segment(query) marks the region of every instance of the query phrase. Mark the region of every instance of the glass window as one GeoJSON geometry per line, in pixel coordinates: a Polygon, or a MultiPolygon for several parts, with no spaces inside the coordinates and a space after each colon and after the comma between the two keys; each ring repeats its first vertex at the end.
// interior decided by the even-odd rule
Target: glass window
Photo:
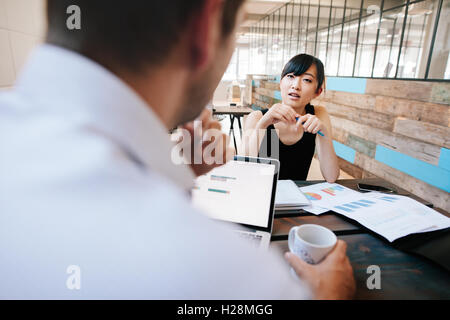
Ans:
{"type": "Polygon", "coordinates": [[[324,62],[326,74],[330,76],[351,76],[384,78],[435,79],[450,79],[450,20],[446,17],[450,16],[450,0],[364,0],[293,0],[285,5],[250,28],[249,48],[241,47],[238,58],[233,57],[227,75],[233,74],[241,79],[246,71],[255,74],[279,74],[285,63],[294,56],[300,53],[307,53],[316,56],[324,62]],[[251,65],[246,68],[241,65],[246,62],[251,65]]]}
{"type": "Polygon", "coordinates": [[[293,4],[290,3],[286,5],[285,27],[285,31],[283,39],[283,66],[290,58],[290,48],[292,39],[293,25],[292,27],[293,14],[292,9],[293,11],[293,4]]]}
{"type": "Polygon", "coordinates": [[[449,57],[450,49],[450,19],[448,18],[450,14],[450,0],[444,0],[442,5],[439,19],[439,23],[435,37],[431,61],[430,65],[429,70],[428,78],[433,79],[450,79],[450,61],[449,57]]]}
{"type": "Polygon", "coordinates": [[[331,75],[336,76],[337,74],[339,62],[339,56],[342,30],[342,26],[344,10],[342,6],[342,8],[332,8],[332,20],[330,28],[328,51],[327,57],[326,61],[322,61],[325,63],[325,71],[327,75],[331,75]]]}
{"type": "Polygon", "coordinates": [[[331,7],[328,3],[328,5],[321,5],[320,9],[319,20],[319,24],[317,38],[316,53],[315,55],[325,64],[328,52],[329,34],[329,26],[331,23],[332,12],[331,7]]]}
{"type": "Polygon", "coordinates": [[[308,7],[307,28],[307,32],[305,38],[306,43],[305,52],[311,55],[315,55],[316,45],[316,34],[317,26],[319,11],[319,6],[315,4],[310,4],[308,7]]]}
{"type": "Polygon", "coordinates": [[[397,65],[403,21],[405,14],[405,7],[388,10],[383,12],[378,41],[377,51],[374,72],[374,77],[394,78],[400,69],[397,72],[397,65]]]}
{"type": "Polygon", "coordinates": [[[294,8],[293,35],[292,40],[292,44],[290,53],[290,57],[292,57],[298,54],[299,53],[301,37],[302,29],[302,21],[304,17],[302,15],[302,5],[299,3],[295,3],[294,8]]]}
{"type": "Polygon", "coordinates": [[[380,0],[372,1],[364,0],[361,16],[360,31],[359,30],[358,45],[355,66],[355,72],[353,76],[370,77],[372,73],[373,61],[377,44],[378,27],[380,23],[381,9],[382,4],[380,0]]]}
{"type": "Polygon", "coordinates": [[[238,73],[238,79],[241,80],[245,80],[247,75],[248,73],[249,75],[249,50],[248,46],[244,45],[237,48],[238,50],[238,67],[237,65],[238,73]]]}
{"type": "Polygon", "coordinates": [[[264,57],[264,63],[261,67],[262,74],[266,74],[267,72],[268,51],[269,31],[269,16],[268,16],[264,19],[263,28],[262,45],[261,47],[262,53],[264,57]]]}
{"type": "Polygon", "coordinates": [[[282,66],[282,47],[283,32],[282,25],[281,14],[280,10],[277,10],[274,15],[274,27],[273,32],[272,51],[273,55],[272,56],[272,68],[270,74],[274,75],[279,73],[282,66]]]}
{"type": "Polygon", "coordinates": [[[254,51],[255,53],[252,57],[252,66],[253,64],[252,74],[264,74],[265,72],[266,57],[266,53],[264,29],[264,21],[262,21],[258,23],[258,24],[256,36],[256,47],[254,51]]]}
{"type": "Polygon", "coordinates": [[[222,81],[231,81],[236,79],[237,77],[236,71],[237,65],[237,51],[238,49],[236,48],[231,59],[226,71],[223,76],[222,79],[222,81]]]}
{"type": "Polygon", "coordinates": [[[407,1],[408,0],[385,0],[384,6],[384,10],[388,10],[394,8],[406,5],[407,1]]]}

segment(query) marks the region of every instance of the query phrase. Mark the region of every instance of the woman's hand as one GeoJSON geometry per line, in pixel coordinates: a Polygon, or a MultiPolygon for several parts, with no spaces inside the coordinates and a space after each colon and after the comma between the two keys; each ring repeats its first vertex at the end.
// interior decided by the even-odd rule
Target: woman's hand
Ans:
{"type": "Polygon", "coordinates": [[[264,129],[273,124],[280,122],[285,122],[289,124],[295,124],[296,120],[295,118],[300,116],[295,111],[292,107],[279,103],[272,106],[266,114],[261,118],[260,123],[260,128],[264,129]]]}
{"type": "Polygon", "coordinates": [[[311,114],[307,114],[303,116],[301,116],[298,120],[297,126],[298,128],[302,126],[304,131],[309,133],[316,134],[320,131],[326,136],[327,134],[328,129],[327,128],[324,124],[317,116],[311,114]]]}

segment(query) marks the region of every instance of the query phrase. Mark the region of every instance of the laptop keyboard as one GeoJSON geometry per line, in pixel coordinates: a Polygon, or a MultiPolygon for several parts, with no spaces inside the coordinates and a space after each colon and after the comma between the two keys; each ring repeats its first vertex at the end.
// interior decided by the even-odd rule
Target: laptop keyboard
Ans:
{"type": "Polygon", "coordinates": [[[263,236],[255,233],[245,232],[239,232],[239,231],[237,232],[240,237],[245,239],[256,246],[258,246],[263,236]]]}

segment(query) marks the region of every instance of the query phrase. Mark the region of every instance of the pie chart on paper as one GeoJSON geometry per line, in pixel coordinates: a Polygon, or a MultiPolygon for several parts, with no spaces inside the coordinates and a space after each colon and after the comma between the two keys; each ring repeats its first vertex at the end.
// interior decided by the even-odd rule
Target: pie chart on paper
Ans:
{"type": "Polygon", "coordinates": [[[319,194],[308,192],[303,193],[305,194],[308,199],[312,201],[321,200],[322,198],[319,194]]]}

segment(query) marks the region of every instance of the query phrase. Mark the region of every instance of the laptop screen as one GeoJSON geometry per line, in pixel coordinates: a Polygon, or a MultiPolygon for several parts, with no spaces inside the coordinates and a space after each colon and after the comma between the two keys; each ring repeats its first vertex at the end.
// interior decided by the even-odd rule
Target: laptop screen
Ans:
{"type": "Polygon", "coordinates": [[[236,223],[252,228],[270,232],[272,223],[274,199],[277,178],[278,166],[276,160],[253,158],[236,157],[234,161],[231,161],[220,167],[214,169],[207,174],[197,178],[195,187],[192,192],[193,205],[201,210],[214,219],[236,223]]]}

